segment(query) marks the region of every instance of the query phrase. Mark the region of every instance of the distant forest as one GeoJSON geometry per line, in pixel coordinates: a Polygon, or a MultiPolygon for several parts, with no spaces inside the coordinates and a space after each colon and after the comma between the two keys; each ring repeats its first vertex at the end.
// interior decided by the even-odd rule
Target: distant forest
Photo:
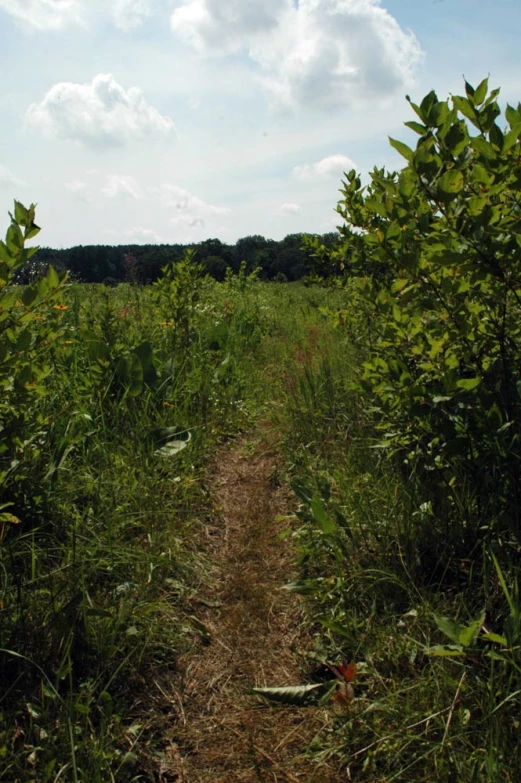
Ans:
{"type": "MultiPolygon", "coordinates": [[[[188,247],[196,249],[196,260],[204,265],[208,274],[217,280],[224,280],[227,267],[237,272],[244,261],[248,272],[260,267],[259,277],[264,280],[295,281],[309,275],[313,268],[313,260],[309,251],[302,248],[304,234],[290,234],[280,241],[271,240],[259,235],[249,236],[239,239],[235,245],[228,245],[217,239],[210,239],[191,245],[172,244],[156,245],[102,245],[76,246],[66,249],[42,248],[25,269],[24,278],[18,282],[27,282],[50,264],[57,270],[67,269],[75,280],[88,283],[116,284],[120,282],[151,283],[159,277],[164,266],[181,259],[188,247]]],[[[338,234],[333,232],[317,236],[328,247],[338,241],[338,234]]]]}

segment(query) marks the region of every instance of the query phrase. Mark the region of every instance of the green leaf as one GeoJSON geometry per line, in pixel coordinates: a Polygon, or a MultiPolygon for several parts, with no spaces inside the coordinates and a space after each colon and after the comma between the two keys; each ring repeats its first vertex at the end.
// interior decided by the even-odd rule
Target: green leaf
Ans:
{"type": "Polygon", "coordinates": [[[465,80],[465,90],[468,97],[469,98],[473,100],[475,94],[475,90],[472,85],[465,80]]]}
{"type": "Polygon", "coordinates": [[[508,647],[508,643],[506,637],[497,634],[492,632],[487,632],[482,635],[481,639],[495,643],[499,644],[504,647],[508,647]]]}
{"type": "Polygon", "coordinates": [[[508,152],[518,141],[521,135],[521,121],[520,123],[515,124],[512,129],[508,132],[504,138],[503,148],[502,149],[503,153],[508,152]]]}
{"type": "Polygon", "coordinates": [[[489,133],[489,137],[492,144],[502,151],[504,145],[505,137],[502,131],[495,122],[490,129],[489,133]]]}
{"type": "Polygon", "coordinates": [[[335,683],[327,682],[321,683],[282,687],[256,687],[252,689],[253,693],[275,703],[291,706],[305,706],[314,702],[323,696],[325,692],[330,691],[335,683]]]}
{"type": "Polygon", "coordinates": [[[415,121],[408,121],[403,124],[420,135],[425,135],[429,129],[425,126],[415,121]]]}
{"type": "Polygon", "coordinates": [[[461,389],[465,391],[472,391],[478,387],[482,383],[482,378],[477,377],[473,378],[464,379],[457,381],[456,386],[461,389]]]}
{"type": "Polygon", "coordinates": [[[463,657],[466,655],[465,651],[461,646],[457,645],[436,645],[425,650],[427,655],[442,657],[463,657]]]}
{"type": "Polygon", "coordinates": [[[404,158],[410,162],[412,162],[414,154],[412,149],[402,142],[389,137],[389,141],[391,146],[399,152],[404,158]]]}
{"type": "Polygon", "coordinates": [[[474,93],[474,102],[476,106],[480,106],[485,99],[488,91],[488,76],[479,84],[474,93]]]}
{"type": "Polygon", "coordinates": [[[482,136],[478,136],[472,138],[470,142],[473,149],[481,155],[488,160],[495,160],[497,156],[493,146],[482,136]]]}
{"type": "Polygon", "coordinates": [[[59,287],[60,283],[59,277],[55,269],[51,266],[48,267],[46,278],[48,285],[51,290],[59,287]]]}
{"type": "Polygon", "coordinates": [[[454,96],[452,98],[454,107],[466,117],[472,121],[475,121],[476,113],[470,102],[467,99],[460,96],[454,96]]]}
{"type": "Polygon", "coordinates": [[[469,136],[466,124],[460,120],[452,125],[446,135],[445,134],[444,143],[451,152],[454,157],[460,155],[467,146],[469,142],[469,136]]]}
{"type": "Polygon", "coordinates": [[[37,287],[29,286],[24,289],[21,296],[21,300],[25,307],[29,307],[35,302],[38,297],[38,292],[36,288],[37,287]]]}
{"type": "Polygon", "coordinates": [[[406,198],[412,195],[416,190],[418,186],[418,180],[417,176],[413,170],[409,168],[404,168],[400,174],[398,185],[400,194],[406,198]]]}
{"type": "Polygon", "coordinates": [[[460,193],[464,186],[464,177],[462,172],[456,169],[452,169],[444,173],[437,181],[438,190],[445,196],[453,198],[459,193],[460,193]]]}
{"type": "Polygon", "coordinates": [[[319,497],[316,494],[311,501],[311,508],[314,520],[316,521],[325,535],[335,535],[337,532],[337,526],[330,518],[325,511],[321,501],[319,497]]]}
{"type": "Polygon", "coordinates": [[[454,642],[459,645],[460,641],[461,632],[465,630],[465,627],[452,620],[439,615],[434,615],[435,622],[440,630],[454,642]]]}
{"type": "Polygon", "coordinates": [[[458,642],[464,647],[470,647],[474,645],[485,620],[485,611],[479,617],[468,626],[467,626],[462,630],[458,642]]]}
{"type": "Polygon", "coordinates": [[[511,106],[508,103],[505,111],[505,115],[508,122],[511,128],[513,128],[521,122],[521,112],[517,111],[511,106]]]}
{"type": "Polygon", "coordinates": [[[168,428],[161,428],[151,431],[147,436],[152,442],[155,448],[154,454],[158,456],[169,457],[175,456],[188,446],[192,438],[191,431],[177,427],[170,427],[168,428]]]}
{"type": "Polygon", "coordinates": [[[15,200],[14,203],[14,216],[17,223],[22,226],[26,227],[32,222],[30,213],[19,201],[15,200]]]}

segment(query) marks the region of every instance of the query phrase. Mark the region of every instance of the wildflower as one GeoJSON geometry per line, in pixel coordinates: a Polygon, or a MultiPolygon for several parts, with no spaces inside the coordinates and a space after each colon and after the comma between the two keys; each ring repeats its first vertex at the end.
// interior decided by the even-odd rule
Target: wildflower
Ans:
{"type": "Polygon", "coordinates": [[[165,401],[164,400],[163,405],[170,408],[174,408],[175,406],[175,405],[167,401],[165,401]]]}
{"type": "Polygon", "coordinates": [[[71,340],[66,340],[65,343],[67,345],[69,345],[73,343],[73,341],[71,340]]]}
{"type": "Polygon", "coordinates": [[[53,304],[53,309],[60,311],[65,311],[69,309],[68,305],[62,304],[55,304],[54,306],[53,304]]]}
{"type": "Polygon", "coordinates": [[[165,321],[160,324],[164,327],[166,327],[173,326],[173,322],[171,321],[165,321]]]}

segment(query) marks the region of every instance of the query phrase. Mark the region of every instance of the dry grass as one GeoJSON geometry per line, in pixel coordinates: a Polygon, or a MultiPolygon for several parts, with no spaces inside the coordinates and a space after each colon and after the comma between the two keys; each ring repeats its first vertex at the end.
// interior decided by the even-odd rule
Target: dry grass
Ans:
{"type": "Polygon", "coordinates": [[[171,746],[165,759],[162,780],[180,783],[333,783],[344,779],[337,769],[315,765],[306,754],[308,743],[330,721],[326,709],[303,709],[266,706],[250,693],[252,687],[260,685],[283,686],[302,682],[302,651],[312,644],[306,637],[299,599],[281,588],[291,576],[294,556],[290,541],[281,541],[278,535],[284,524],[274,519],[289,512],[292,501],[288,488],[277,482],[277,453],[274,433],[265,425],[255,434],[253,442],[243,439],[222,449],[214,465],[211,481],[216,513],[214,523],[207,527],[203,545],[212,568],[205,581],[203,610],[196,617],[208,631],[206,643],[179,662],[184,677],[179,692],[182,705],[177,710],[181,725],[176,728],[177,744],[171,746]]]}

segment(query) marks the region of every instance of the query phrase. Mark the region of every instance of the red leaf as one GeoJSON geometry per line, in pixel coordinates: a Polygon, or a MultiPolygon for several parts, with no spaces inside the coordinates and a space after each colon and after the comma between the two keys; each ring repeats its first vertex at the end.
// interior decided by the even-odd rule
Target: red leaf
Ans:
{"type": "Polygon", "coordinates": [[[348,664],[340,664],[337,668],[339,672],[345,680],[347,682],[353,682],[355,678],[357,668],[356,663],[352,662],[348,664]]]}

